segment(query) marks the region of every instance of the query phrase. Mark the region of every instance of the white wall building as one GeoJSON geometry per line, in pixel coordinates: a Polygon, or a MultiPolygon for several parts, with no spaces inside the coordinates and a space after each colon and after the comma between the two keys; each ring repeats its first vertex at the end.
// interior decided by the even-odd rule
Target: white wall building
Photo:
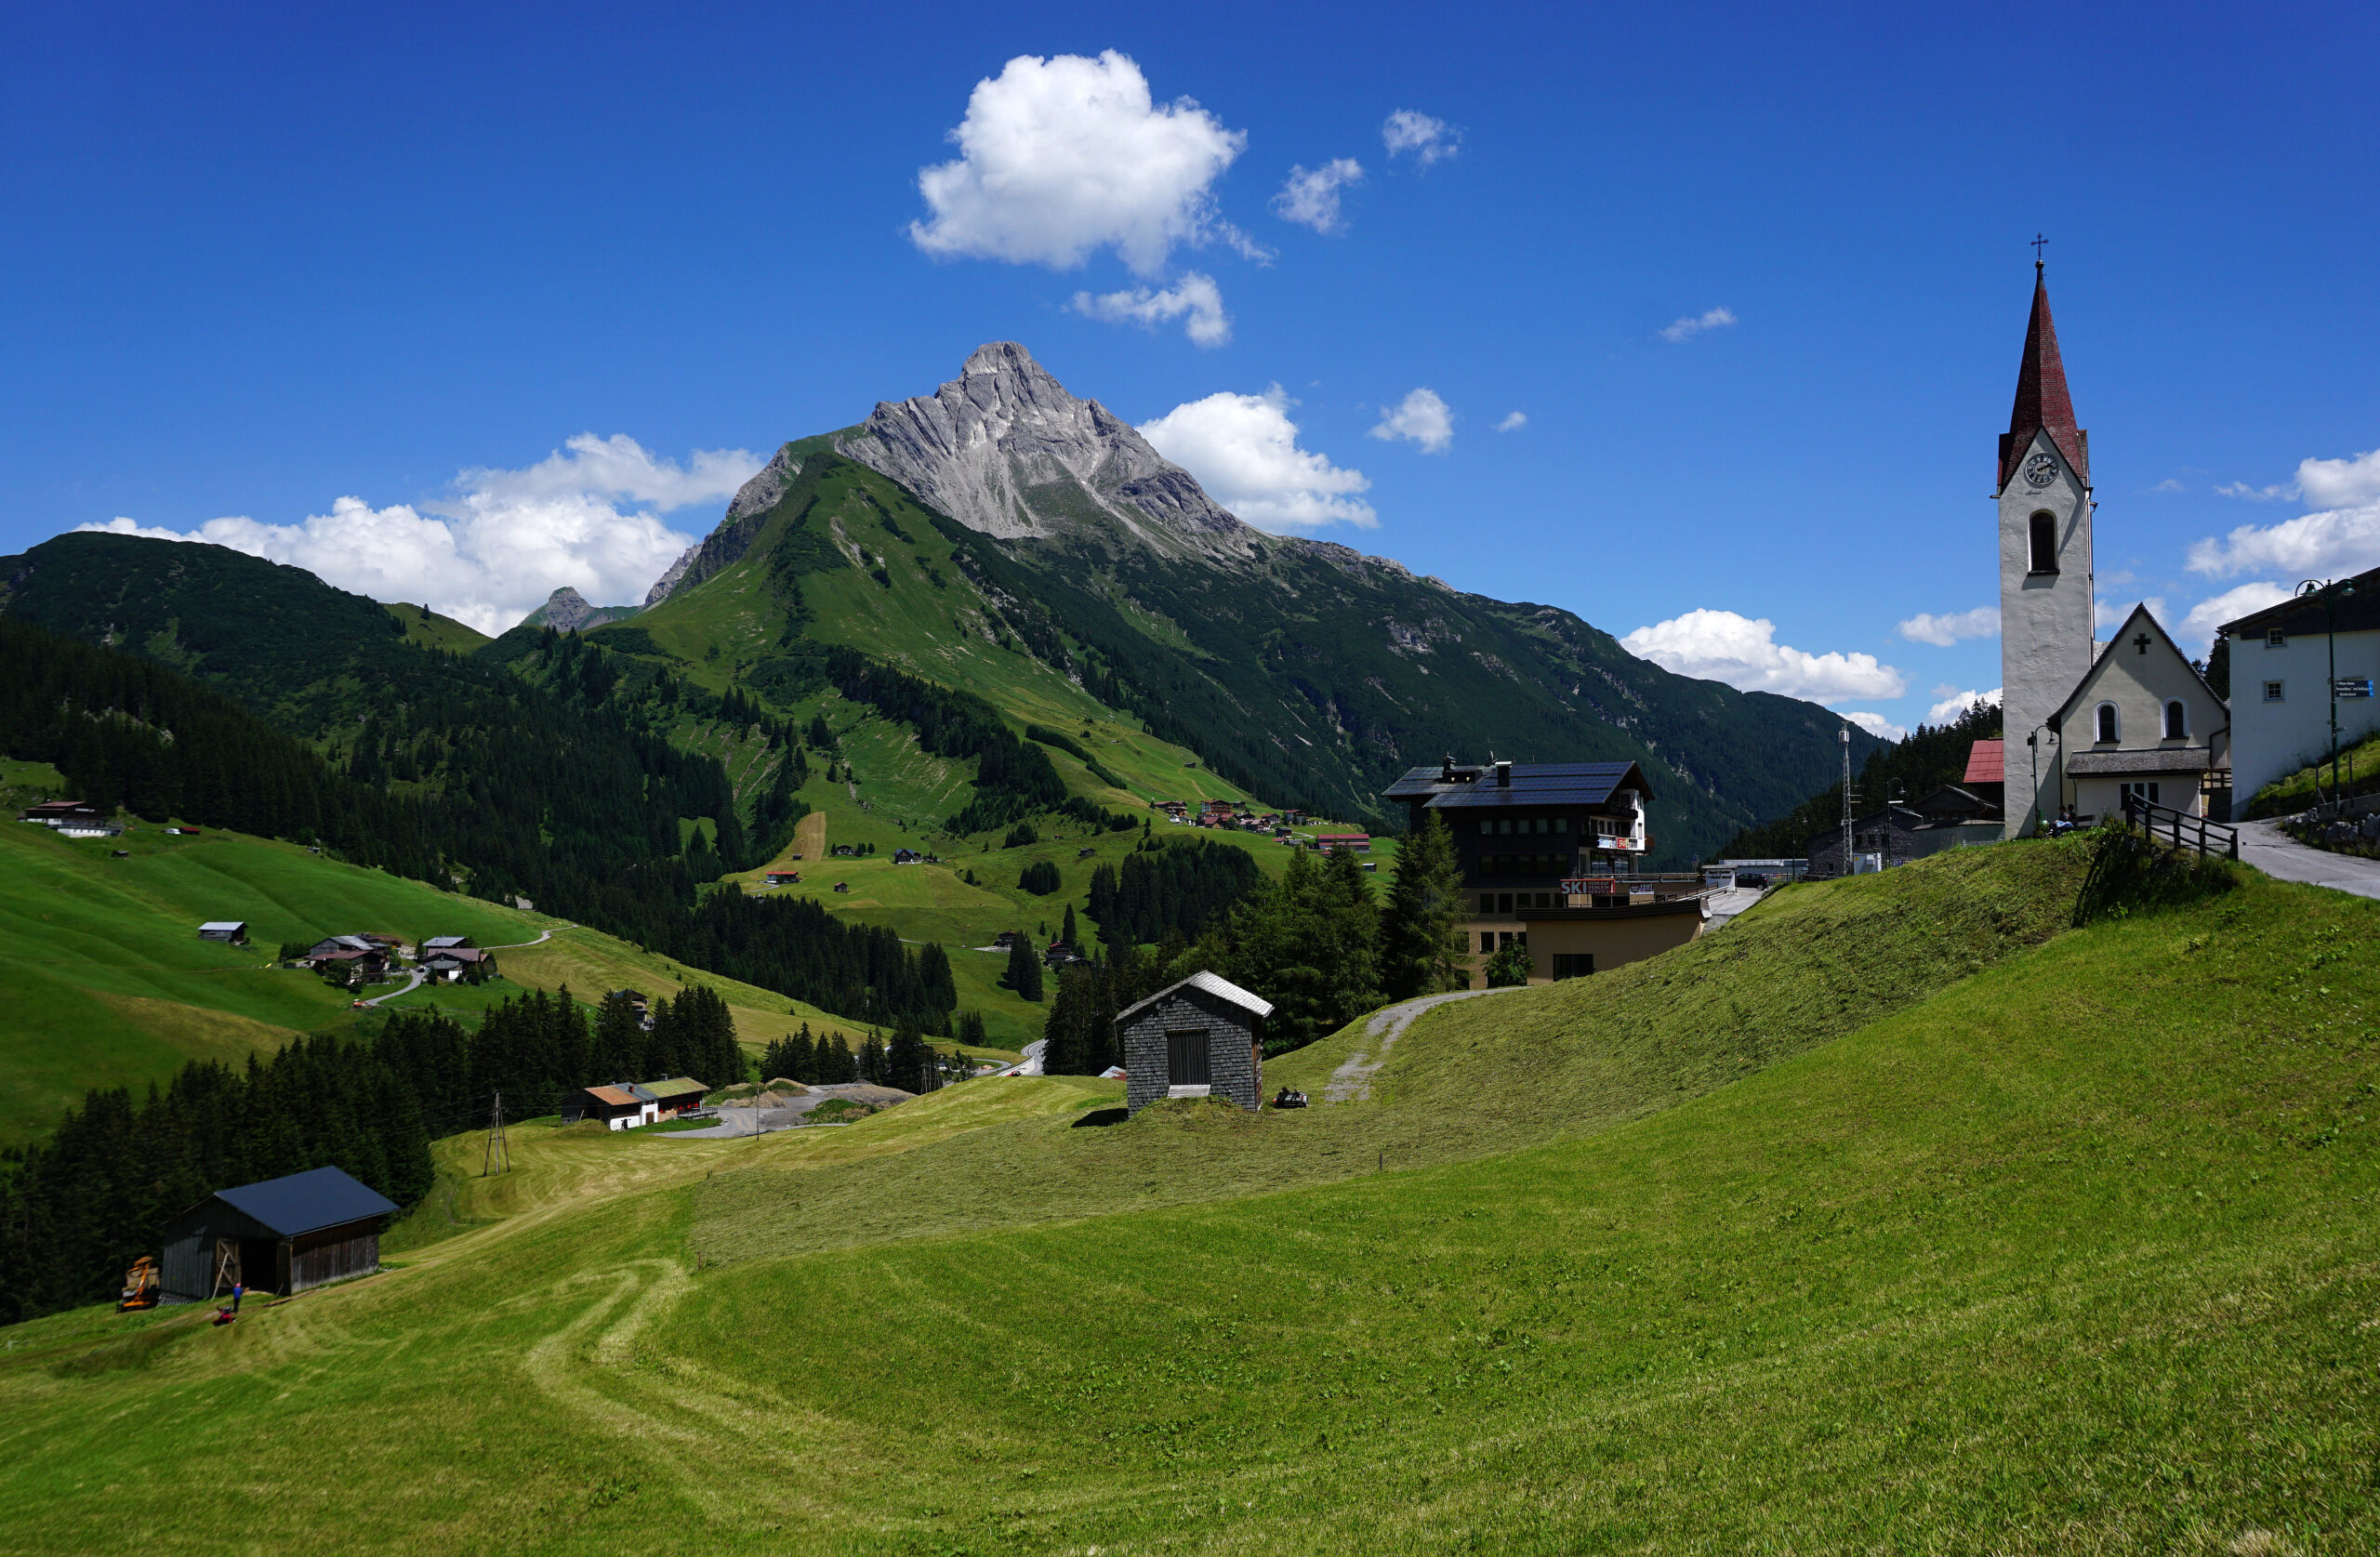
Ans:
{"type": "MultiPolygon", "coordinates": [[[[2380,569],[2333,584],[2330,590],[2283,602],[2222,627],[2228,652],[2233,731],[2234,817],[2243,817],[2256,789],[2330,754],[2334,641],[2331,627],[2335,622],[2335,676],[2347,681],[2380,680],[2380,569]]],[[[2344,749],[2380,729],[2380,699],[2349,696],[2336,701],[2340,747],[2344,749]]]]}

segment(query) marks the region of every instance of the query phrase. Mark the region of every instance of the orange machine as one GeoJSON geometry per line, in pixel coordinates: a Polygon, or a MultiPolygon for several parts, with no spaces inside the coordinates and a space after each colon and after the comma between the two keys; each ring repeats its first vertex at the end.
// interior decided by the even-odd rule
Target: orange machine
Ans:
{"type": "Polygon", "coordinates": [[[161,1274],[152,1260],[146,1255],[138,1259],[127,1272],[117,1307],[118,1312],[153,1308],[160,1302],[162,1295],[161,1274]]]}

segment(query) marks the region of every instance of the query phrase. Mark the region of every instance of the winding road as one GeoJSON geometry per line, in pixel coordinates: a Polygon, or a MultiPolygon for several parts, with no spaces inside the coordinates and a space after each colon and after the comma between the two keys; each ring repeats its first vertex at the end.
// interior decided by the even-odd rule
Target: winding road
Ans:
{"type": "MultiPolygon", "coordinates": [[[[361,1003],[366,1008],[377,1007],[385,1002],[411,993],[424,982],[426,975],[420,968],[416,967],[407,970],[408,982],[401,988],[364,1000],[361,1003]]],[[[541,944],[549,940],[556,930],[576,928],[574,924],[562,923],[546,930],[535,941],[485,948],[485,950],[522,949],[541,944]]]]}

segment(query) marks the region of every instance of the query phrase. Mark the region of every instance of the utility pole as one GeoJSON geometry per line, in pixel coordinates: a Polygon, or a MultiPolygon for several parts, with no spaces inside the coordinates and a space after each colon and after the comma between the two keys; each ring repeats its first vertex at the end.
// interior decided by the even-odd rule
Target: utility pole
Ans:
{"type": "Polygon", "coordinates": [[[489,1176],[491,1171],[509,1171],[509,1149],[504,1131],[500,1089],[495,1094],[483,1156],[483,1177],[489,1176]]]}
{"type": "Polygon", "coordinates": [[[1856,874],[1854,852],[1854,797],[1851,777],[1849,726],[1845,723],[1839,732],[1843,760],[1843,849],[1844,875],[1848,876],[1856,874]]]}
{"type": "Polygon", "coordinates": [[[2337,708],[2340,688],[2335,661],[2335,609],[2339,597],[2355,593],[2352,584],[2337,584],[2323,580],[2306,580],[2297,587],[2296,594],[2301,598],[2318,593],[2323,594],[2326,612],[2326,635],[2328,640],[2329,719],[2331,756],[2332,801],[2335,806],[2341,802],[2339,733],[2337,708]]]}

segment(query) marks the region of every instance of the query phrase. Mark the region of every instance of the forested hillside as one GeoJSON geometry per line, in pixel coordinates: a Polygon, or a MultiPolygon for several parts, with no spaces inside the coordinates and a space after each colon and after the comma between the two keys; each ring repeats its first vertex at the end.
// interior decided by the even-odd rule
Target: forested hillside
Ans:
{"type": "MultiPolygon", "coordinates": [[[[1941,727],[1920,726],[1900,743],[1874,749],[1858,770],[1854,784],[1859,814],[1865,815],[1896,799],[1914,805],[1946,784],[1957,784],[1964,775],[1974,742],[2002,737],[2002,715],[1998,706],[1977,704],[1941,727]]],[[[1717,855],[1722,858],[1789,858],[1802,855],[1811,836],[1843,820],[1842,784],[1839,779],[1784,815],[1737,834],[1717,855]]]]}

